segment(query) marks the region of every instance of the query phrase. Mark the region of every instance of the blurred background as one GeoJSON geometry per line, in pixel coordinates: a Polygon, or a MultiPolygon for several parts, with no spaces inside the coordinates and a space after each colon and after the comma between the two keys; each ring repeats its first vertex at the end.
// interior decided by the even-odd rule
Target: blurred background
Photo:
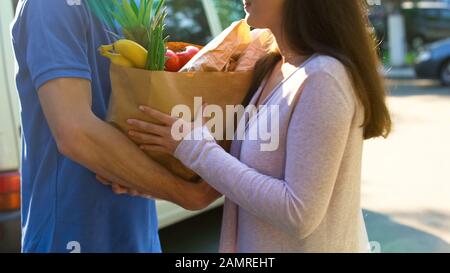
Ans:
{"type": "MultiPolygon", "coordinates": [[[[394,121],[393,133],[389,138],[366,141],[364,148],[362,198],[365,219],[373,252],[450,252],[450,22],[450,0],[432,1],[367,0],[372,33],[377,37],[383,76],[388,87],[388,102],[394,121]]],[[[0,5],[0,252],[16,252],[20,250],[20,181],[19,177],[20,133],[19,109],[14,80],[14,60],[11,48],[9,30],[17,0],[1,0],[0,5]]],[[[217,252],[221,221],[222,205],[221,199],[205,211],[192,213],[166,202],[158,202],[161,242],[165,252],[217,252]]],[[[244,16],[241,0],[168,0],[169,13],[167,30],[173,40],[205,44],[232,22],[244,16]]]]}

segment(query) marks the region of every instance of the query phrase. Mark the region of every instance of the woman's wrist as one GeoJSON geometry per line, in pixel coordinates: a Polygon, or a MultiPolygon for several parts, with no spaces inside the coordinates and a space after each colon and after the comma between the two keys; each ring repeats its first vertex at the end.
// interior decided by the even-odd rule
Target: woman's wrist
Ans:
{"type": "Polygon", "coordinates": [[[187,134],[179,144],[174,153],[174,156],[185,164],[191,161],[191,157],[193,153],[193,151],[197,149],[202,147],[205,143],[210,142],[215,142],[214,138],[207,127],[203,126],[204,127],[199,127],[195,128],[188,134],[187,134]]]}

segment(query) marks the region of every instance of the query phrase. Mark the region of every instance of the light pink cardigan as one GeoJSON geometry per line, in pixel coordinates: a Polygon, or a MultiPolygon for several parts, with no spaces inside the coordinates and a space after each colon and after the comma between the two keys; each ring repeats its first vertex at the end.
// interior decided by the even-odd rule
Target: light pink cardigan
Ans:
{"type": "MultiPolygon", "coordinates": [[[[176,157],[196,172],[206,181],[226,197],[220,246],[220,252],[368,252],[369,245],[360,203],[361,166],[363,143],[363,130],[360,126],[364,117],[363,108],[355,94],[347,71],[339,61],[331,57],[318,55],[312,58],[306,63],[289,79],[281,85],[265,104],[280,106],[280,144],[277,150],[270,152],[261,151],[261,140],[233,141],[231,155],[227,153],[210,138],[207,128],[198,128],[191,134],[203,136],[202,140],[183,140],[176,152],[176,157]]],[[[267,116],[260,113],[249,125],[248,134],[267,121],[267,116]]],[[[259,89],[252,102],[261,94],[259,89]]]]}

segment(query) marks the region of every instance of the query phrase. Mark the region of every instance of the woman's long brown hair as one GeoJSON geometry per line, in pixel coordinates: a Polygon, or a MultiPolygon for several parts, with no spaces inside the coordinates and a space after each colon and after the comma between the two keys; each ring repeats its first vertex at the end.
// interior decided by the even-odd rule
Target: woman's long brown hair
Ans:
{"type": "MultiPolygon", "coordinates": [[[[367,5],[364,0],[286,0],[284,9],[283,20],[284,37],[291,49],[302,55],[309,55],[316,53],[334,57],[344,64],[351,76],[356,94],[364,106],[365,116],[364,122],[361,126],[364,130],[364,139],[368,139],[381,136],[386,138],[391,132],[391,119],[386,103],[386,90],[379,70],[380,66],[376,46],[376,40],[369,29],[370,25],[367,15],[367,5]]],[[[270,74],[275,66],[281,59],[280,54],[275,52],[260,60],[256,65],[254,77],[248,98],[252,97],[265,77],[270,74]]]]}

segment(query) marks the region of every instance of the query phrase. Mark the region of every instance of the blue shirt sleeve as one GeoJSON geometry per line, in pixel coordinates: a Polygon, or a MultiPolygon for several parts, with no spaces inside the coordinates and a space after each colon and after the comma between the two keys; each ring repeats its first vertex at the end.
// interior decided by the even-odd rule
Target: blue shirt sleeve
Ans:
{"type": "Polygon", "coordinates": [[[59,78],[80,78],[91,80],[91,68],[89,64],[88,53],[88,35],[87,31],[88,27],[88,15],[82,1],[53,0],[28,0],[23,9],[22,14],[24,21],[22,25],[27,36],[26,40],[26,59],[31,78],[35,89],[38,90],[42,85],[51,80],[59,78]]]}

